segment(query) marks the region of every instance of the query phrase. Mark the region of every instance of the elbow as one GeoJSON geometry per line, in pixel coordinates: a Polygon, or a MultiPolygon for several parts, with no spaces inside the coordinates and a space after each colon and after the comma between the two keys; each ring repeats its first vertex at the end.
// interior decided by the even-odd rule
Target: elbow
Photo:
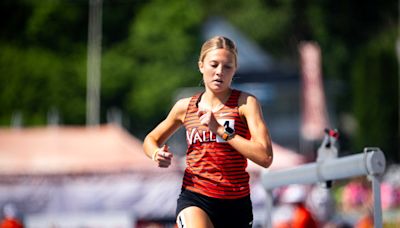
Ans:
{"type": "Polygon", "coordinates": [[[262,160],[260,165],[265,168],[271,167],[269,166],[271,165],[273,160],[273,156],[272,155],[268,155],[265,159],[262,160]]]}
{"type": "Polygon", "coordinates": [[[272,164],[273,160],[273,154],[272,147],[268,147],[270,148],[267,150],[265,158],[263,159],[260,165],[265,168],[271,167],[269,166],[272,164]]]}

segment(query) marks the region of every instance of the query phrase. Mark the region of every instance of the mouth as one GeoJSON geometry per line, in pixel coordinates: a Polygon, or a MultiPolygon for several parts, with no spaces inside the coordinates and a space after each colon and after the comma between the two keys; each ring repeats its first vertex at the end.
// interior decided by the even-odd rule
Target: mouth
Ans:
{"type": "Polygon", "coordinates": [[[220,84],[224,83],[223,82],[223,80],[219,79],[216,79],[212,81],[220,84]]]}

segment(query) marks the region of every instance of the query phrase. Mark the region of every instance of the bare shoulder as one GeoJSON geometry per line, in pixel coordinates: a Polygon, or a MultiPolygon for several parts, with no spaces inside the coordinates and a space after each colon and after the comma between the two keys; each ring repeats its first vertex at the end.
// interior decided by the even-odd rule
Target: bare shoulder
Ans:
{"type": "Polygon", "coordinates": [[[185,113],[188,106],[191,99],[192,98],[188,97],[186,98],[182,98],[180,99],[175,103],[174,108],[175,108],[181,111],[185,111],[185,113]]]}
{"type": "Polygon", "coordinates": [[[189,97],[187,98],[183,98],[178,100],[173,107],[171,111],[171,114],[173,114],[176,120],[177,119],[178,119],[183,122],[184,118],[186,114],[187,108],[189,104],[191,98],[189,97]]]}
{"type": "Polygon", "coordinates": [[[257,106],[257,107],[259,106],[259,102],[257,98],[254,95],[247,92],[241,91],[238,104],[239,104],[239,108],[246,108],[244,109],[254,106],[252,107],[257,106]]]}

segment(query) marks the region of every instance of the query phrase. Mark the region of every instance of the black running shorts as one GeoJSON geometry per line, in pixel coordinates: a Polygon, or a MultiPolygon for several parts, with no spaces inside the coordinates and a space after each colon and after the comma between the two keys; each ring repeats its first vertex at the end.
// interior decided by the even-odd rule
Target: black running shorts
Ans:
{"type": "Polygon", "coordinates": [[[206,196],[184,189],[183,188],[177,202],[177,208],[176,213],[177,217],[181,211],[187,207],[192,206],[196,206],[200,208],[205,211],[211,220],[215,228],[228,228],[226,227],[245,228],[252,227],[253,220],[252,207],[250,196],[245,197],[237,199],[221,199],[213,198],[206,196]]]}

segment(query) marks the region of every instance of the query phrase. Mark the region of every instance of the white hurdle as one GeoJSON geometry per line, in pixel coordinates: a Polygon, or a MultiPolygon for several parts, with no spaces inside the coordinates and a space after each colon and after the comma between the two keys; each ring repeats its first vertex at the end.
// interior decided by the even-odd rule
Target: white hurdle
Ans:
{"type": "MultiPolygon", "coordinates": [[[[374,148],[366,147],[363,153],[332,159],[320,162],[308,163],[307,164],[291,168],[275,171],[271,171],[267,169],[262,173],[262,184],[269,194],[270,199],[268,203],[269,211],[272,212],[272,199],[271,190],[274,188],[294,184],[310,184],[319,182],[323,182],[331,180],[345,179],[351,177],[367,175],[372,183],[372,186],[374,198],[374,227],[382,227],[382,213],[381,202],[380,183],[379,176],[384,173],[386,164],[385,156],[379,148],[374,148]]],[[[269,227],[272,227],[272,221],[270,213],[268,222],[269,227]]]]}

